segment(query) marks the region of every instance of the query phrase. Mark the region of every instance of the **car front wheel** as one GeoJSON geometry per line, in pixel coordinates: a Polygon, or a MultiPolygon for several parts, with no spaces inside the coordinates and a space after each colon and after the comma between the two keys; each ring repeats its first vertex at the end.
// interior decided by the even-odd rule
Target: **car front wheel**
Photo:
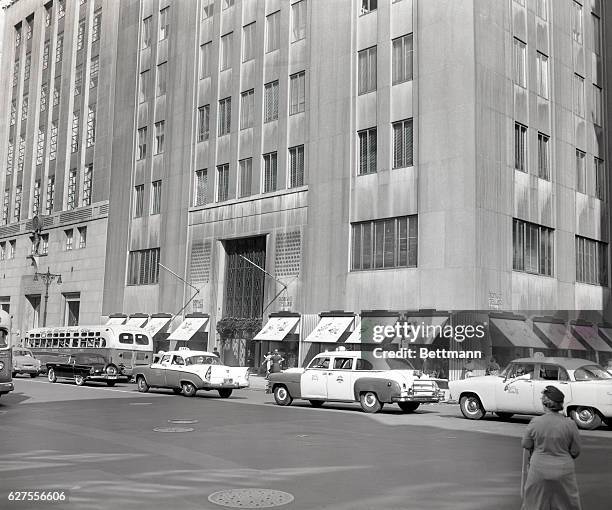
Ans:
{"type": "Polygon", "coordinates": [[[469,395],[461,397],[460,402],[460,407],[461,411],[465,418],[476,420],[480,419],[485,415],[485,411],[479,399],[476,395],[469,395]]]}
{"type": "Polygon", "coordinates": [[[287,406],[291,404],[293,400],[286,387],[281,385],[274,388],[274,397],[277,404],[283,406],[287,406]]]}
{"type": "Polygon", "coordinates": [[[138,391],[144,393],[148,392],[150,387],[149,386],[146,381],[144,376],[138,376],[137,383],[137,387],[138,391]]]}
{"type": "Polygon", "coordinates": [[[420,403],[416,402],[398,402],[398,404],[401,410],[406,413],[413,412],[419,407],[420,403]]]}
{"type": "Polygon", "coordinates": [[[84,375],[79,374],[75,375],[74,379],[77,386],[83,386],[85,381],[85,380],[83,376],[84,375]]]}
{"type": "Polygon", "coordinates": [[[580,429],[593,430],[597,428],[602,425],[602,420],[600,416],[596,410],[590,407],[579,407],[572,410],[570,414],[572,418],[580,429]]]}
{"type": "Polygon", "coordinates": [[[365,392],[360,395],[360,403],[363,411],[367,413],[376,413],[382,409],[383,405],[379,400],[375,392],[365,392]]]}
{"type": "Polygon", "coordinates": [[[48,371],[47,375],[49,382],[54,383],[57,381],[57,377],[55,373],[53,368],[49,368],[48,371]]]}
{"type": "Polygon", "coordinates": [[[187,397],[194,397],[196,393],[197,389],[196,388],[192,383],[189,382],[185,382],[181,384],[183,395],[187,397]]]}
{"type": "Polygon", "coordinates": [[[218,392],[221,398],[229,398],[231,395],[233,390],[230,388],[221,388],[223,389],[219,389],[218,392]]]}

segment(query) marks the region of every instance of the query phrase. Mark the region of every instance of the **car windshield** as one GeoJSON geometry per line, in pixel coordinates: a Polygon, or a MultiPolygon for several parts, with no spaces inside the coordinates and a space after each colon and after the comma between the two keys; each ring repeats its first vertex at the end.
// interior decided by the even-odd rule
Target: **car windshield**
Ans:
{"type": "Polygon", "coordinates": [[[76,363],[81,364],[104,364],[106,363],[105,359],[101,356],[95,355],[81,355],[83,356],[78,356],[74,359],[76,359],[76,363]]]}
{"type": "Polygon", "coordinates": [[[14,355],[19,356],[32,356],[32,354],[30,351],[24,350],[15,350],[14,353],[14,355]]]}
{"type": "Polygon", "coordinates": [[[197,355],[186,358],[186,365],[221,365],[220,359],[216,356],[201,355],[197,355]]]}
{"type": "Polygon", "coordinates": [[[612,379],[612,375],[599,365],[586,365],[579,368],[574,371],[574,377],[576,381],[597,380],[608,379],[612,379]]]}
{"type": "Polygon", "coordinates": [[[5,348],[8,346],[7,342],[7,338],[8,334],[6,330],[2,329],[0,329],[0,348],[5,348]]]}

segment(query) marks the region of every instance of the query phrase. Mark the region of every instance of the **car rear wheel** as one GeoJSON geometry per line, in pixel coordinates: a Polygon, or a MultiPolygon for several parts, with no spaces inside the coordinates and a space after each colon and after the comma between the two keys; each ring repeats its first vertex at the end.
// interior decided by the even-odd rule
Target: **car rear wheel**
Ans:
{"type": "Polygon", "coordinates": [[[310,403],[312,407],[319,408],[323,406],[324,402],[323,400],[309,400],[310,403]]]}
{"type": "Polygon", "coordinates": [[[31,373],[30,376],[31,378],[35,378],[38,377],[38,373],[31,373]]]}
{"type": "Polygon", "coordinates": [[[150,387],[149,387],[144,376],[138,376],[137,381],[137,387],[138,391],[144,393],[148,392],[150,387]]]}
{"type": "Polygon", "coordinates": [[[503,412],[498,412],[494,413],[501,419],[503,420],[507,420],[511,418],[514,414],[515,413],[503,412]]]}
{"type": "Polygon", "coordinates": [[[48,370],[47,377],[49,382],[54,383],[57,381],[57,377],[55,373],[53,368],[49,368],[48,370]]]}
{"type": "Polygon", "coordinates": [[[406,413],[413,412],[419,407],[420,403],[416,402],[398,402],[398,404],[401,410],[406,413]]]}
{"type": "Polygon", "coordinates": [[[479,399],[476,395],[467,395],[460,398],[460,407],[461,411],[465,418],[476,420],[481,419],[485,415],[485,411],[479,399]]]}
{"type": "Polygon", "coordinates": [[[194,397],[197,391],[196,387],[191,383],[189,382],[185,382],[181,384],[183,395],[187,397],[194,397]]]}
{"type": "Polygon", "coordinates": [[[223,389],[219,389],[218,392],[221,398],[229,398],[231,395],[233,390],[230,388],[221,388],[223,389]]]}
{"type": "Polygon", "coordinates": [[[376,413],[382,409],[383,405],[379,400],[376,393],[369,391],[371,392],[367,392],[361,393],[360,398],[360,403],[363,411],[367,413],[376,413]]]}
{"type": "Polygon", "coordinates": [[[571,411],[570,415],[580,429],[592,430],[598,428],[602,423],[601,417],[595,409],[590,407],[577,407],[571,411]]]}
{"type": "Polygon", "coordinates": [[[83,386],[85,381],[85,379],[82,374],[76,374],[74,377],[75,382],[77,386],[83,386]]]}
{"type": "Polygon", "coordinates": [[[282,385],[274,387],[274,397],[277,404],[283,406],[288,406],[292,403],[293,399],[289,393],[286,387],[282,385]]]}

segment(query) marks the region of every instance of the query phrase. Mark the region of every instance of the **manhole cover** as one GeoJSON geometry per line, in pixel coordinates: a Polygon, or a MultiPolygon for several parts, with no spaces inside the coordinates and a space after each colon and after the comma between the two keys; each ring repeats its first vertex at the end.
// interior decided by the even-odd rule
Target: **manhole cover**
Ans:
{"type": "Polygon", "coordinates": [[[234,508],[266,508],[280,506],[290,503],[294,500],[294,496],[286,492],[268,489],[252,488],[246,489],[232,489],[215,492],[208,497],[208,501],[222,506],[234,508]]]}
{"type": "Polygon", "coordinates": [[[157,432],[170,433],[178,433],[191,432],[195,430],[193,428],[183,427],[158,427],[153,429],[153,431],[157,432]]]}
{"type": "Polygon", "coordinates": [[[167,422],[174,424],[193,424],[198,423],[198,420],[192,419],[171,419],[167,422]]]}
{"type": "Polygon", "coordinates": [[[137,402],[133,403],[128,404],[130,405],[138,406],[141,405],[152,405],[152,403],[150,402],[137,402]]]}

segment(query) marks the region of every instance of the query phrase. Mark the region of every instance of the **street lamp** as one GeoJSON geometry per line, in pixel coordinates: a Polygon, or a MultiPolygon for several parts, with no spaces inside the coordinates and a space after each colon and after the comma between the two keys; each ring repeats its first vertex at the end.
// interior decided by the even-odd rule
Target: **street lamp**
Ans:
{"type": "Polygon", "coordinates": [[[47,326],[46,325],[47,312],[48,296],[49,298],[48,290],[51,283],[57,278],[57,284],[59,285],[62,283],[61,274],[56,274],[50,273],[49,267],[46,273],[35,272],[33,279],[35,281],[41,279],[45,285],[45,294],[44,299],[45,301],[44,306],[43,323],[43,327],[47,326]]]}

